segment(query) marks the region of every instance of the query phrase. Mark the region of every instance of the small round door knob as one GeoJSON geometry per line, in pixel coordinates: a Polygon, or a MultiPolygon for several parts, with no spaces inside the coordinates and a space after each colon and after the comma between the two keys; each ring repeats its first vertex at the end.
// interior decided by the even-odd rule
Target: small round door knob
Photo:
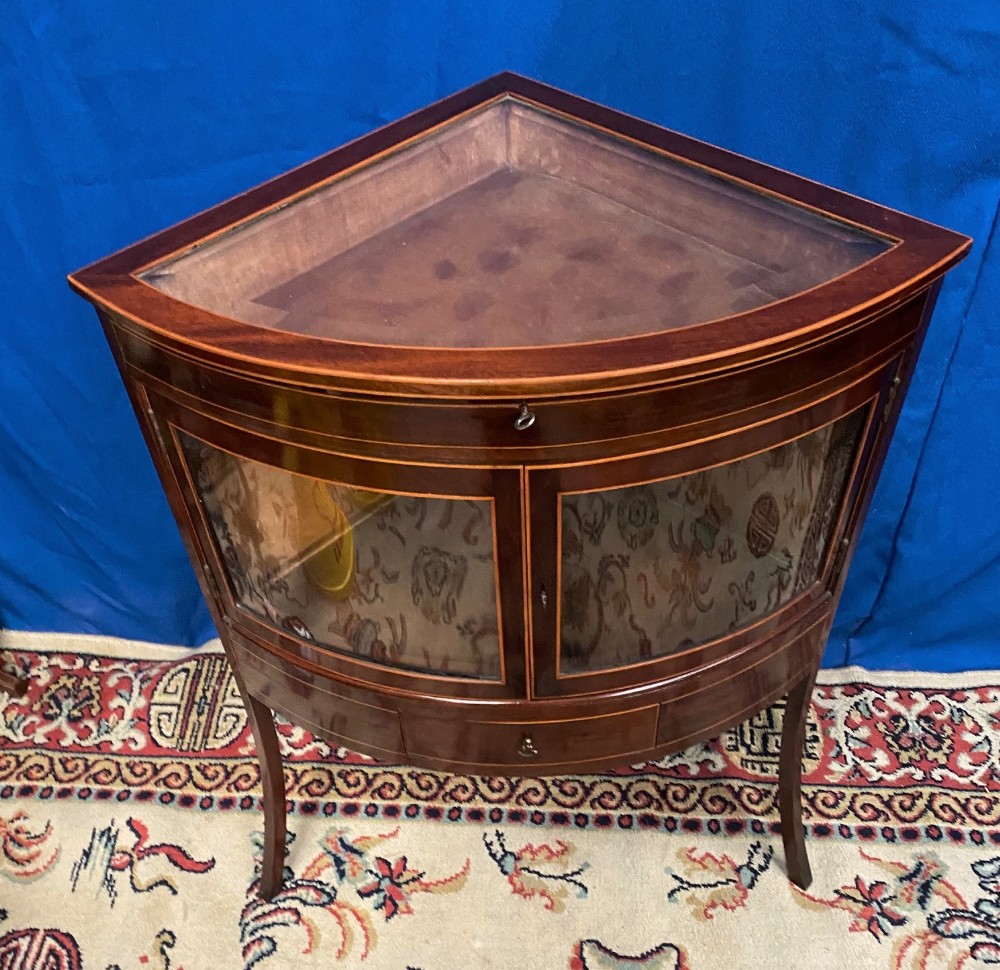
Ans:
{"type": "Polygon", "coordinates": [[[536,421],[535,414],[531,411],[526,403],[522,403],[517,416],[514,422],[515,428],[520,431],[528,430],[536,421]]]}
{"type": "Polygon", "coordinates": [[[530,735],[528,734],[522,734],[517,750],[520,757],[527,759],[537,757],[539,753],[530,735]]]}

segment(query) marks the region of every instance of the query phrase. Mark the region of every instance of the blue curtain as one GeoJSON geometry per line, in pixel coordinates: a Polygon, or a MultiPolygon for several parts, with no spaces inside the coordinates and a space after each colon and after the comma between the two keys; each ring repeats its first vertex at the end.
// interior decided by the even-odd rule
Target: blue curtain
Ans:
{"type": "Polygon", "coordinates": [[[967,233],[976,246],[946,285],[849,580],[826,662],[946,670],[996,666],[1000,608],[1000,520],[995,507],[1000,462],[1000,245],[995,238],[1000,186],[1000,8],[985,0],[956,4],[903,4],[887,0],[616,2],[533,0],[317,3],[214,2],[52,4],[43,0],[8,0],[0,26],[0,273],[2,288],[0,395],[0,625],[21,629],[95,632],[192,645],[212,636],[211,624],[93,313],[63,283],[66,272],[495,71],[508,68],[967,233]]]}

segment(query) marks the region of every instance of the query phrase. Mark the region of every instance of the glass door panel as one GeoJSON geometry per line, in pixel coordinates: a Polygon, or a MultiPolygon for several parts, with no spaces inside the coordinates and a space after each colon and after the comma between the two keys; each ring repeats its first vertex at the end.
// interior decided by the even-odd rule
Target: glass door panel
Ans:
{"type": "Polygon", "coordinates": [[[864,430],[867,409],[861,409],[795,440],[739,460],[686,475],[598,491],[561,494],[561,561],[559,565],[558,670],[561,677],[622,667],[681,651],[750,625],[780,608],[818,579],[864,430]]]}
{"type": "Polygon", "coordinates": [[[296,636],[366,660],[393,667],[498,682],[503,680],[492,501],[392,494],[327,481],[231,454],[178,429],[181,452],[206,517],[235,602],[257,618],[296,636]]]}

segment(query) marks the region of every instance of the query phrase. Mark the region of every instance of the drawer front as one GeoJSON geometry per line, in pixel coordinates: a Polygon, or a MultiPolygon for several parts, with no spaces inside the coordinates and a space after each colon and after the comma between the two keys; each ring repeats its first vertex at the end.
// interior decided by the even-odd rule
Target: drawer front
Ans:
{"type": "Polygon", "coordinates": [[[657,706],[649,706],[628,712],[573,719],[541,721],[505,721],[444,719],[416,716],[404,719],[404,740],[407,754],[429,761],[460,765],[511,766],[522,770],[549,769],[618,757],[626,761],[632,754],[647,751],[656,744],[657,706]]]}
{"type": "Polygon", "coordinates": [[[722,431],[765,419],[794,405],[799,397],[822,396],[843,381],[851,369],[870,369],[895,354],[911,338],[919,322],[920,303],[910,303],[857,331],[793,355],[738,372],[641,390],[532,400],[453,401],[398,397],[361,397],[260,381],[247,376],[210,367],[150,344],[127,329],[119,333],[125,355],[140,379],[185,404],[256,431],[307,444],[330,445],[363,456],[417,458],[432,452],[434,461],[496,460],[500,451],[505,462],[563,460],[599,453],[606,455],[643,447],[642,438],[669,430],[673,440],[722,431]]]}

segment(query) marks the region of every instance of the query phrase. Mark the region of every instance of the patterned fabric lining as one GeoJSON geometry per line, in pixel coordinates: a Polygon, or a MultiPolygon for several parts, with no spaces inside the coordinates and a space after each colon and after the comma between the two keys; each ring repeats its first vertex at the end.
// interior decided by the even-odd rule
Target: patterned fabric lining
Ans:
{"type": "Polygon", "coordinates": [[[228,454],[180,433],[182,445],[229,578],[234,597],[245,609],[297,636],[390,665],[497,680],[502,676],[490,501],[393,496],[324,482],[228,454]]]}
{"type": "Polygon", "coordinates": [[[678,651],[746,626],[781,607],[818,578],[865,419],[863,409],[782,446],[733,462],[681,477],[607,491],[562,496],[561,672],[572,673],[619,666],[678,651]]]}
{"type": "MultiPolygon", "coordinates": [[[[180,440],[237,602],[258,617],[300,637],[393,666],[499,680],[502,674],[490,501],[394,496],[322,481],[231,455],[182,433],[180,440]]],[[[561,672],[572,673],[630,664],[702,643],[749,624],[784,605],[818,578],[865,419],[863,409],[787,444],[735,462],[672,479],[608,491],[565,495],[562,501],[561,672]]]]}

